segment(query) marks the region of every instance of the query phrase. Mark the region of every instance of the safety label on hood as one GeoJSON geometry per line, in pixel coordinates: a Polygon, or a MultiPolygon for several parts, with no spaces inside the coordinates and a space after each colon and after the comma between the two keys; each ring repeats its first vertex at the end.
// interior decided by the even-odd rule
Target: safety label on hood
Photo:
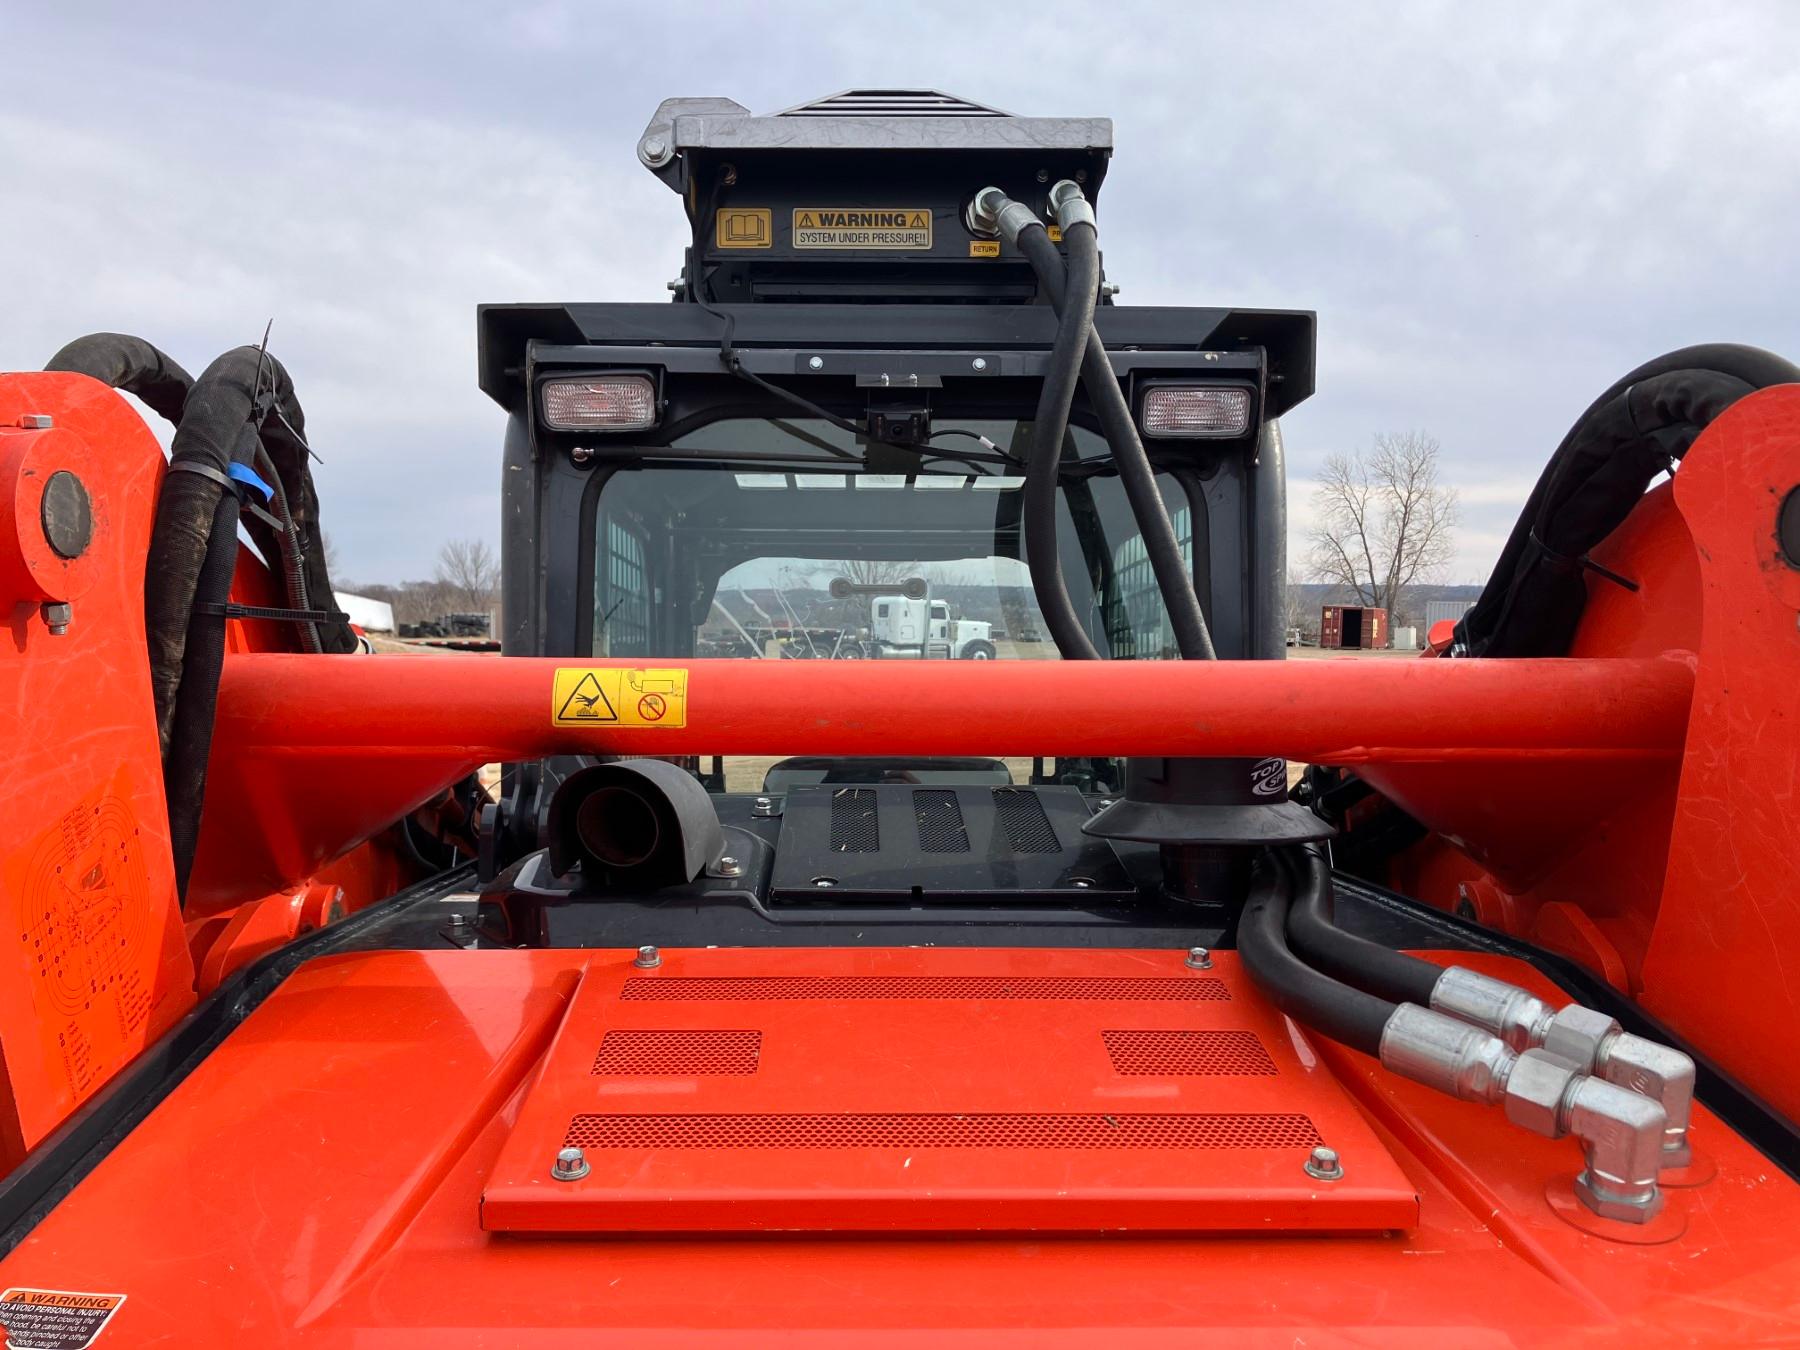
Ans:
{"type": "Polygon", "coordinates": [[[930,250],[932,242],[932,213],[927,209],[893,208],[798,208],[793,211],[792,242],[794,248],[848,249],[930,250]]]}
{"type": "Polygon", "coordinates": [[[4,1327],[4,1344],[14,1350],[85,1350],[95,1342],[125,1300],[126,1295],[18,1288],[10,1288],[0,1295],[0,1327],[4,1327]]]}

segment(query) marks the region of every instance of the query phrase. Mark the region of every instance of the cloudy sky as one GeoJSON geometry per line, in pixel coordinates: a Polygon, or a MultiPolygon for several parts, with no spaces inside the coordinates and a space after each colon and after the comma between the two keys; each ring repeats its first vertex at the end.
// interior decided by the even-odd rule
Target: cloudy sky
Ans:
{"type": "Polygon", "coordinates": [[[634,142],[661,97],[724,94],[762,113],[853,85],[936,87],[1023,114],[1110,115],[1118,148],[1099,211],[1107,265],[1126,302],[1304,307],[1319,311],[1319,392],[1287,422],[1298,519],[1319,459],[1386,429],[1425,428],[1439,437],[1466,516],[1451,581],[1482,579],[1543,460],[1591,395],[1639,360],[1699,340],[1740,340],[1800,357],[1800,4],[1155,4],[953,3],[556,4],[113,4],[12,0],[0,5],[2,369],[38,367],[67,338],[101,327],[141,333],[197,370],[275,319],[274,349],[294,373],[319,453],[324,514],[347,580],[380,581],[426,574],[443,538],[497,534],[499,412],[476,391],[473,307],[484,300],[663,300],[685,233],[678,199],[634,162],[634,142]]]}

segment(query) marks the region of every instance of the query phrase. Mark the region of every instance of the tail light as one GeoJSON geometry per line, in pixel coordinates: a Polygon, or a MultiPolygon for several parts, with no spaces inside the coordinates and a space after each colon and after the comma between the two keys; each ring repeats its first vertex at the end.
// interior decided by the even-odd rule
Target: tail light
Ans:
{"type": "Polygon", "coordinates": [[[551,380],[540,386],[544,424],[553,429],[567,431],[628,431],[648,429],[657,423],[655,384],[648,375],[634,373],[551,380]]]}
{"type": "Polygon", "coordinates": [[[1144,394],[1141,407],[1141,425],[1145,436],[1167,438],[1217,438],[1242,436],[1249,431],[1252,400],[1250,389],[1240,386],[1216,385],[1163,384],[1150,387],[1144,394]]]}

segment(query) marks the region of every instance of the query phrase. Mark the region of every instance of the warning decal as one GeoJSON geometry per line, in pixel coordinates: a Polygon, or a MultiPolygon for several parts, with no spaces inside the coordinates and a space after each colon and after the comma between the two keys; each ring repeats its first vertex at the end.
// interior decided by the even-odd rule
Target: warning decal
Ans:
{"type": "Polygon", "coordinates": [[[795,248],[847,249],[930,250],[932,242],[932,216],[930,210],[902,208],[847,209],[843,208],[798,208],[793,211],[792,243],[795,248]]]}
{"type": "Polygon", "coordinates": [[[561,727],[677,728],[685,726],[688,670],[680,668],[627,669],[629,668],[558,668],[555,673],[552,704],[552,724],[561,727]]]}
{"type": "Polygon", "coordinates": [[[5,1345],[13,1350],[83,1350],[92,1345],[125,1300],[125,1295],[13,1288],[0,1295],[0,1324],[5,1330],[5,1345]]]}

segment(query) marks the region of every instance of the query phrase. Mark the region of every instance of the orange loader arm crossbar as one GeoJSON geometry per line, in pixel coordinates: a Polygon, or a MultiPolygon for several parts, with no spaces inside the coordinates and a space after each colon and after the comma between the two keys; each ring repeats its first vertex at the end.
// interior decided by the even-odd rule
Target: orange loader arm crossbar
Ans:
{"type": "Polygon", "coordinates": [[[228,658],[223,674],[199,874],[208,888],[260,895],[304,876],[485,762],[530,760],[554,753],[633,755],[800,755],[1283,756],[1303,762],[1392,766],[1399,771],[1524,776],[1542,783],[1546,803],[1571,795],[1604,799],[1653,765],[1672,764],[1680,756],[1693,686],[1692,660],[1678,653],[1659,658],[1506,661],[1340,659],[1320,662],[870,663],[704,660],[645,670],[628,662],[413,656],[322,661],[302,655],[246,654],[228,658]],[[625,691],[632,671],[651,684],[683,683],[656,725],[629,725],[630,711],[591,725],[557,725],[569,691],[587,670],[625,691]]]}
{"type": "Polygon", "coordinates": [[[556,725],[554,689],[558,670],[642,670],[645,663],[547,658],[490,660],[429,656],[324,662],[301,655],[260,654],[228,660],[219,694],[218,737],[235,748],[310,758],[439,752],[446,763],[476,764],[574,752],[644,755],[733,754],[1279,756],[1321,763],[1673,758],[1681,749],[1693,683],[1691,663],[1678,654],[1656,659],[1470,661],[1350,659],[1316,662],[939,662],[835,663],[729,659],[655,665],[687,675],[683,725],[556,725]]]}

